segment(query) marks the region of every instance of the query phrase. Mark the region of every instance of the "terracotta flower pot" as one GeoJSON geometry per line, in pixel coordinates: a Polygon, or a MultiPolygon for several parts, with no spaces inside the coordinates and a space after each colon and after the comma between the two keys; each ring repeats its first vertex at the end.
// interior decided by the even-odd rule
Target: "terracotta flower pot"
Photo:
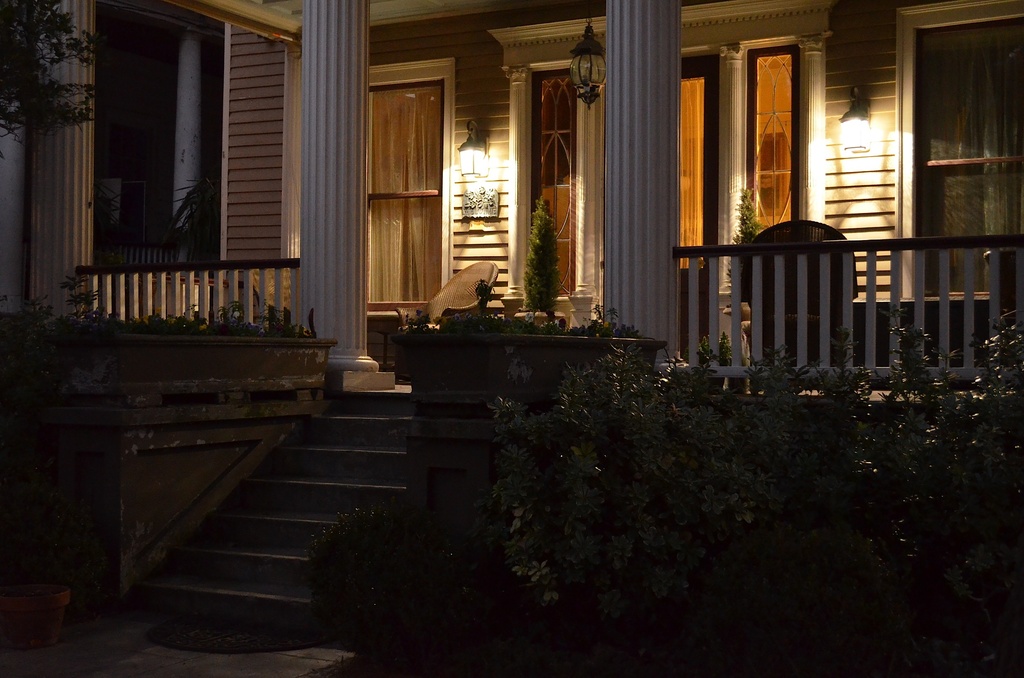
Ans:
{"type": "Polygon", "coordinates": [[[70,590],[67,586],[53,585],[22,585],[0,587],[0,630],[12,645],[21,649],[30,649],[52,645],[58,640],[66,606],[70,600],[70,590]]]}

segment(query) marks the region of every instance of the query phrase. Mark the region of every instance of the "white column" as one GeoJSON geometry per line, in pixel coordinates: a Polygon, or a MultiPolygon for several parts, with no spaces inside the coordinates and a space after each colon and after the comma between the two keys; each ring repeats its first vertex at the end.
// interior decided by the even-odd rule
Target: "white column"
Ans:
{"type": "MultiPolygon", "coordinates": [[[[745,142],[745,93],[746,89],[743,68],[745,49],[737,43],[720,47],[721,63],[720,124],[719,237],[719,243],[731,243],[738,226],[738,206],[742,189],[746,187],[745,142]]],[[[725,282],[727,278],[723,273],[719,279],[725,282]]]]}
{"type": "Polygon", "coordinates": [[[379,365],[367,355],[367,231],[366,180],[368,71],[368,0],[329,2],[303,1],[302,117],[302,169],[301,298],[304,306],[315,314],[315,326],[319,337],[336,339],[338,343],[328,356],[327,389],[333,392],[371,387],[372,378],[360,379],[361,373],[377,373],[379,365]]]}
{"type": "Polygon", "coordinates": [[[21,308],[23,287],[23,268],[22,263],[23,247],[25,167],[25,149],[23,143],[10,134],[0,138],[0,203],[3,207],[0,211],[0,313],[15,312],[21,308]]]}
{"type": "Polygon", "coordinates": [[[672,256],[672,247],[677,244],[679,211],[679,177],[680,35],[681,21],[679,0],[608,0],[607,5],[607,153],[605,279],[605,306],[616,309],[622,322],[636,326],[645,335],[668,341],[668,351],[673,356],[678,350],[677,266],[672,256]]]}
{"type": "Polygon", "coordinates": [[[601,303],[601,265],[603,258],[604,230],[604,98],[600,97],[590,106],[577,101],[577,148],[575,162],[577,170],[576,195],[577,240],[576,251],[576,287],[570,298],[573,308],[573,324],[584,324],[590,319],[593,306],[601,303]]]}
{"type": "Polygon", "coordinates": [[[301,190],[301,157],[302,67],[301,50],[298,46],[289,44],[286,48],[285,60],[282,159],[283,170],[282,183],[282,211],[281,256],[285,258],[296,258],[300,256],[301,190]]]}
{"type": "MultiPolygon", "coordinates": [[[[66,294],[59,287],[65,278],[74,274],[75,265],[92,263],[93,247],[93,224],[94,124],[89,122],[81,125],[66,127],[33,140],[31,164],[32,195],[30,208],[31,230],[29,287],[25,298],[42,300],[60,314],[66,310],[66,294]]],[[[95,0],[62,0],[60,9],[73,15],[76,31],[95,31],[95,0]]],[[[92,83],[94,77],[92,66],[85,66],[76,61],[62,64],[55,68],[55,73],[60,80],[67,82],[92,83]]]]}
{"type": "Polygon", "coordinates": [[[529,73],[530,67],[517,65],[503,68],[510,81],[509,136],[509,167],[507,181],[507,190],[509,195],[508,216],[509,237],[508,248],[508,288],[502,299],[506,315],[512,315],[522,307],[525,297],[524,282],[525,264],[529,247],[529,238],[532,214],[530,177],[531,159],[531,129],[529,73]]]}
{"type": "Polygon", "coordinates": [[[177,88],[175,130],[175,145],[172,204],[175,212],[188,189],[201,178],[201,40],[199,34],[193,30],[185,29],[180,38],[177,77],[177,88]]]}
{"type": "Polygon", "coordinates": [[[804,37],[799,41],[801,74],[800,97],[803,124],[800,139],[806,159],[801,168],[802,201],[800,206],[801,218],[822,222],[825,218],[825,180],[827,168],[826,128],[825,121],[825,41],[828,33],[804,37]]]}

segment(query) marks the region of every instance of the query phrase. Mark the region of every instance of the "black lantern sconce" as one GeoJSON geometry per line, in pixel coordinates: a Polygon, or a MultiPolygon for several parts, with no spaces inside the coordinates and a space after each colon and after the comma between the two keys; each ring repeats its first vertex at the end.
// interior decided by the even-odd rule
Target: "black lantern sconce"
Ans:
{"type": "Polygon", "coordinates": [[[870,148],[871,134],[869,119],[869,104],[867,99],[861,98],[858,87],[852,87],[851,92],[851,107],[840,119],[842,144],[845,151],[857,153],[867,152],[870,148]]]}
{"type": "Polygon", "coordinates": [[[570,78],[577,92],[577,96],[589,106],[596,101],[605,82],[606,76],[606,64],[603,47],[595,38],[590,18],[588,19],[583,38],[571,52],[573,58],[570,67],[570,78]]]}
{"type": "Polygon", "coordinates": [[[489,172],[489,164],[486,149],[486,142],[482,137],[476,122],[471,119],[467,124],[468,138],[459,148],[461,173],[465,177],[485,178],[489,172]]]}

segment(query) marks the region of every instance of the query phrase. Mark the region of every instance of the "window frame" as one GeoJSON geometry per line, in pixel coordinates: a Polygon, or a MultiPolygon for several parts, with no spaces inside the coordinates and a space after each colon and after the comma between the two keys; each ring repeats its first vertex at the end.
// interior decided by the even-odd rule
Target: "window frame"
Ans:
{"type": "Polygon", "coordinates": [[[1024,15],[1020,0],[953,0],[953,1],[897,9],[897,45],[896,120],[901,139],[897,152],[899,156],[897,164],[897,237],[914,237],[917,231],[915,213],[916,200],[915,175],[916,154],[914,144],[915,112],[915,95],[918,30],[962,26],[1006,20],[1019,19],[1024,15]]]}
{"type": "MultiPolygon", "coordinates": [[[[441,82],[442,97],[441,162],[441,178],[438,190],[401,193],[401,197],[429,197],[439,194],[441,201],[441,239],[439,255],[441,260],[439,287],[452,276],[452,220],[451,195],[452,169],[455,165],[453,156],[454,118],[455,60],[451,58],[373,66],[369,68],[368,96],[370,90],[413,87],[441,82]]],[[[372,302],[368,300],[368,311],[382,311],[393,310],[398,306],[410,306],[426,300],[372,302]]],[[[370,199],[398,198],[398,194],[371,194],[367,192],[368,219],[370,199]]],[[[367,175],[369,171],[369,155],[366,159],[367,175]]]]}

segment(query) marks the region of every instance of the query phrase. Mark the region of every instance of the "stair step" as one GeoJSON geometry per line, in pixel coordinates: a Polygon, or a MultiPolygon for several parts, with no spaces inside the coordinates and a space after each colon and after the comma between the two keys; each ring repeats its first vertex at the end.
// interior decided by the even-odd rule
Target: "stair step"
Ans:
{"type": "Polygon", "coordinates": [[[188,575],[160,575],[139,584],[133,589],[134,595],[150,609],[179,614],[196,614],[243,622],[257,620],[263,624],[294,629],[317,627],[310,608],[310,591],[307,587],[279,585],[256,582],[243,582],[206,578],[188,575]]]}
{"type": "Polygon", "coordinates": [[[312,445],[352,446],[404,450],[406,446],[406,439],[411,421],[411,417],[356,415],[322,415],[311,419],[307,428],[306,443],[312,445]]]}
{"type": "Polygon", "coordinates": [[[387,450],[350,446],[342,447],[323,445],[295,445],[278,447],[266,460],[257,474],[261,477],[276,475],[319,477],[356,482],[372,482],[377,483],[404,482],[407,476],[407,458],[404,450],[387,450]]]}
{"type": "Polygon", "coordinates": [[[318,478],[295,478],[276,476],[268,478],[251,478],[241,482],[240,489],[241,506],[251,509],[295,510],[301,506],[301,510],[328,513],[343,513],[380,504],[401,496],[406,489],[401,485],[385,484],[374,485],[334,482],[318,478]]]}
{"type": "Polygon", "coordinates": [[[385,392],[372,392],[348,393],[332,398],[327,411],[327,415],[377,415],[412,416],[415,411],[415,406],[410,396],[410,390],[408,386],[398,386],[395,391],[385,392]]]}
{"type": "Polygon", "coordinates": [[[326,512],[316,513],[268,511],[233,509],[212,513],[203,524],[202,535],[204,543],[218,543],[227,546],[295,548],[305,551],[313,539],[335,522],[338,512],[326,512]]]}
{"type": "Polygon", "coordinates": [[[177,574],[192,575],[224,580],[305,586],[307,581],[307,561],[304,548],[271,548],[255,549],[251,547],[240,547],[221,544],[196,544],[172,550],[169,558],[168,571],[177,574]]]}

